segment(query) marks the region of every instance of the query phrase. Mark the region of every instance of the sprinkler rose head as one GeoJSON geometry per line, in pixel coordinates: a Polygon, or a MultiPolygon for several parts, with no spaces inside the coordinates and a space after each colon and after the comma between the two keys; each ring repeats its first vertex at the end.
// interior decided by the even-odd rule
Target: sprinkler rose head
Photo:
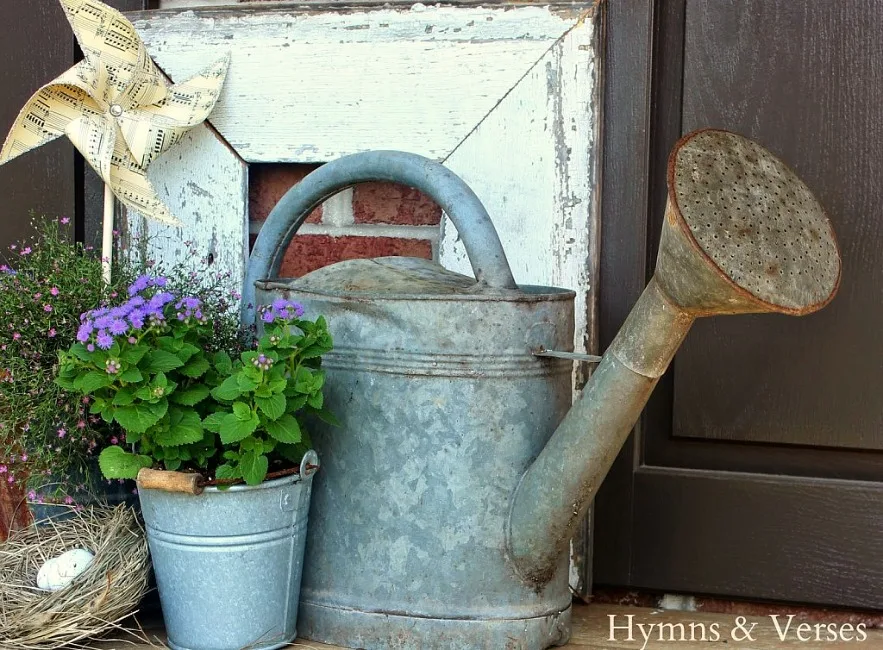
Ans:
{"type": "Polygon", "coordinates": [[[835,296],[840,280],[841,260],[833,229],[821,205],[791,169],[763,147],[739,135],[719,130],[700,130],[687,135],[675,145],[668,163],[668,201],[657,269],[658,282],[680,306],[701,316],[715,313],[772,312],[802,315],[821,309],[835,296]]]}

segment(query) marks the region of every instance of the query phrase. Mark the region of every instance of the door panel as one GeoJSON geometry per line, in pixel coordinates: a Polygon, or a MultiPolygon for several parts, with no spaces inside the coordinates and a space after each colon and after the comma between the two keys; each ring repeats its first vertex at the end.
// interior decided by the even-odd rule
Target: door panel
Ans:
{"type": "Polygon", "coordinates": [[[879,3],[781,2],[754,1],[745,3],[687,2],[684,42],[684,80],[682,131],[716,124],[753,137],[789,163],[825,205],[834,223],[844,259],[840,294],[826,310],[803,319],[754,316],[700,321],[678,356],[675,372],[674,436],[773,443],[883,450],[883,412],[877,401],[883,382],[883,337],[868,323],[883,315],[883,188],[875,179],[883,178],[883,126],[874,107],[883,105],[883,7],[879,3]]]}
{"type": "MultiPolygon", "coordinates": [[[[726,3],[710,0],[660,0],[653,5],[650,32],[642,43],[609,19],[607,45],[611,52],[647,52],[644,73],[651,86],[650,93],[630,92],[608,73],[606,129],[620,140],[643,133],[641,125],[624,123],[611,113],[610,94],[649,111],[645,148],[627,155],[650,161],[649,173],[617,174],[615,181],[646,192],[646,203],[622,210],[602,197],[602,233],[616,220],[617,241],[601,240],[611,273],[600,278],[601,343],[607,346],[622,319],[622,303],[637,300],[636,288],[615,281],[639,266],[646,281],[652,270],[665,205],[665,161],[679,135],[704,126],[730,129],[756,139],[791,165],[827,207],[845,256],[841,291],[829,308],[808,317],[743,316],[701,320],[693,328],[600,491],[596,504],[595,574],[597,583],[753,598],[883,608],[883,408],[883,338],[877,333],[883,316],[883,135],[875,109],[883,103],[883,5],[869,1],[760,0],[726,3]],[[643,263],[618,255],[617,243],[629,239],[647,252],[643,263]]],[[[626,154],[605,148],[605,172],[610,173],[626,154]]],[[[627,3],[628,11],[639,12],[638,2],[627,3]]]]}

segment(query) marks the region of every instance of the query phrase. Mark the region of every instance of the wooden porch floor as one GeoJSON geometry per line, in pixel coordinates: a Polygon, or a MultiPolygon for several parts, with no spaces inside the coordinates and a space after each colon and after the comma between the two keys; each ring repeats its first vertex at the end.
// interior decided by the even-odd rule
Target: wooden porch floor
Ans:
{"type": "MultiPolygon", "coordinates": [[[[802,621],[795,618],[784,641],[780,639],[775,626],[769,617],[755,616],[747,617],[739,628],[735,620],[739,615],[673,611],[603,604],[576,606],[574,610],[574,625],[572,639],[566,649],[617,650],[694,650],[698,648],[738,650],[767,650],[775,648],[800,648],[804,650],[838,650],[842,648],[876,650],[883,649],[883,630],[866,630],[867,639],[863,641],[826,641],[827,628],[820,629],[821,641],[815,641],[815,628],[808,632],[803,630],[804,642],[796,636],[795,629],[802,621]],[[615,616],[615,624],[624,628],[632,615],[633,635],[629,641],[627,629],[618,629],[611,640],[610,616],[615,616]],[[661,640],[659,624],[683,625],[685,637],[681,640],[679,627],[663,629],[661,640]],[[637,624],[652,632],[646,643],[637,624]],[[713,641],[712,629],[716,629],[720,638],[713,641]],[[742,630],[751,629],[749,641],[742,630]],[[706,633],[705,641],[700,637],[703,629],[706,633]],[[690,640],[692,623],[694,640],[690,640]],[[674,630],[674,640],[670,636],[670,629],[674,630]]],[[[157,639],[155,645],[116,641],[107,641],[94,645],[95,650],[145,650],[164,646],[161,631],[147,629],[148,634],[157,639]]],[[[345,650],[338,647],[300,640],[288,648],[302,650],[345,650]]],[[[779,616],[779,625],[785,627],[787,616],[779,616]]],[[[817,621],[806,621],[813,627],[817,621]]],[[[848,628],[842,631],[849,634],[848,628]]]]}

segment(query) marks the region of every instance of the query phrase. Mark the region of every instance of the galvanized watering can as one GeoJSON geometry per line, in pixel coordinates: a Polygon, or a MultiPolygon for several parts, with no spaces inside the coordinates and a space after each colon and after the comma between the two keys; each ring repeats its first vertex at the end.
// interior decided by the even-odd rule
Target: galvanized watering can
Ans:
{"type": "Polygon", "coordinates": [[[336,348],[327,358],[327,404],[343,422],[339,429],[317,425],[312,437],[325,467],[315,483],[301,598],[299,632],[305,638],[358,648],[535,649],[566,643],[570,634],[571,597],[568,586],[568,542],[654,388],[696,317],[769,311],[800,316],[820,309],[833,298],[840,280],[840,257],[830,222],[805,185],[784,164],[757,144],[729,132],[706,130],[687,135],[673,148],[668,167],[668,202],[655,274],[577,401],[571,408],[571,360],[537,355],[544,350],[572,350],[574,293],[565,289],[517,285],[488,214],[468,186],[441,165],[412,154],[379,151],[349,156],[324,165],[287,193],[269,216],[254,247],[246,286],[257,290],[242,302],[266,303],[281,296],[301,302],[310,315],[326,314],[336,348]],[[428,260],[401,258],[344,261],[291,281],[275,279],[289,241],[314,207],[343,188],[370,180],[393,181],[422,190],[437,201],[454,223],[469,255],[475,278],[453,273],[428,260]]]}

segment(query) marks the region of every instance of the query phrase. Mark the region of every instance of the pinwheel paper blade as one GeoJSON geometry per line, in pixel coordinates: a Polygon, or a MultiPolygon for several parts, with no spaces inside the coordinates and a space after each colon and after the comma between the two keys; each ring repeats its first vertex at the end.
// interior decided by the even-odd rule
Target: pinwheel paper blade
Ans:
{"type": "Polygon", "coordinates": [[[65,134],[122,203],[148,218],[167,223],[179,223],[162,203],[148,179],[146,169],[152,161],[180,140],[186,132],[206,119],[214,107],[225,79],[229,58],[224,58],[184,83],[170,84],[153,62],[131,23],[119,12],[96,0],[60,0],[85,59],[36,92],[25,105],[15,121],[0,151],[0,165],[65,134]]]}

